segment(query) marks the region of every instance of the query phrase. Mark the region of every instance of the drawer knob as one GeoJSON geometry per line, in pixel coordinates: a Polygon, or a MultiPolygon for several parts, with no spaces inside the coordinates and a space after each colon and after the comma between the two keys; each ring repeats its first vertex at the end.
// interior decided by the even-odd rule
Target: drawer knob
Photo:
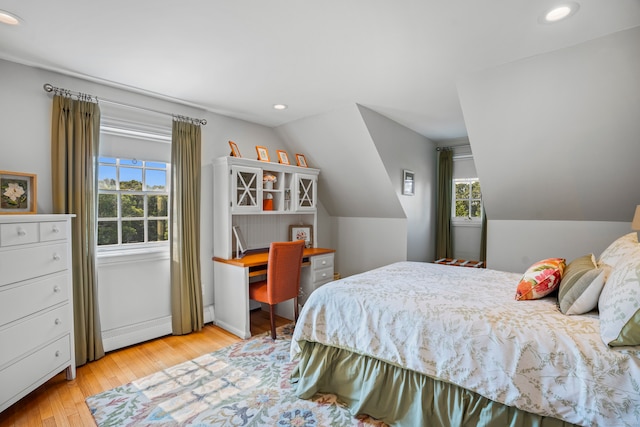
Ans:
{"type": "Polygon", "coordinates": [[[60,230],[57,225],[54,225],[52,228],[52,232],[55,233],[59,233],[60,231],[60,230]]]}
{"type": "Polygon", "coordinates": [[[60,319],[58,318],[56,318],[54,322],[56,326],[57,325],[60,325],[62,323],[60,319]]]}
{"type": "Polygon", "coordinates": [[[327,276],[326,272],[325,274],[324,272],[322,275],[323,278],[327,276]]]}
{"type": "Polygon", "coordinates": [[[323,260],[322,263],[322,265],[326,265],[327,261],[325,260],[323,260]]]}
{"type": "Polygon", "coordinates": [[[58,349],[55,353],[55,357],[60,357],[60,352],[58,349]]]}
{"type": "Polygon", "coordinates": [[[54,293],[56,293],[60,292],[61,289],[60,288],[58,285],[55,285],[53,289],[54,293]]]}
{"type": "Polygon", "coordinates": [[[55,261],[59,261],[61,258],[59,254],[55,253],[54,252],[53,259],[55,261]]]}
{"type": "Polygon", "coordinates": [[[20,227],[18,227],[17,232],[18,235],[21,236],[25,236],[27,234],[26,230],[20,227]]]}

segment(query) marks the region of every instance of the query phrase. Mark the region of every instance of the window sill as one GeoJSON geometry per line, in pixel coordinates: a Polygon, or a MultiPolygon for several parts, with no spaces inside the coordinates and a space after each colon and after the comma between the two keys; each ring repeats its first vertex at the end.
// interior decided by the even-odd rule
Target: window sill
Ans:
{"type": "Polygon", "coordinates": [[[482,222],[480,221],[470,221],[465,220],[461,221],[451,221],[451,226],[456,227],[468,227],[481,228],[482,226],[482,222]]]}
{"type": "Polygon", "coordinates": [[[169,259],[170,255],[169,245],[151,247],[104,250],[98,250],[96,256],[98,266],[99,265],[103,265],[127,262],[132,262],[169,259]]]}

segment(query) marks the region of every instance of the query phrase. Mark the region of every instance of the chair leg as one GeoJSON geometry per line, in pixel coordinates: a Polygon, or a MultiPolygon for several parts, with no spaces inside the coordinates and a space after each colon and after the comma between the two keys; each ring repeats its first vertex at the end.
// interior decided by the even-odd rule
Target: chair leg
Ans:
{"type": "Polygon", "coordinates": [[[294,297],[294,320],[297,322],[299,316],[299,312],[298,297],[294,297]]]}
{"type": "Polygon", "coordinates": [[[276,332],[275,313],[275,305],[270,305],[270,314],[271,332],[271,336],[273,340],[276,340],[276,332]]]}

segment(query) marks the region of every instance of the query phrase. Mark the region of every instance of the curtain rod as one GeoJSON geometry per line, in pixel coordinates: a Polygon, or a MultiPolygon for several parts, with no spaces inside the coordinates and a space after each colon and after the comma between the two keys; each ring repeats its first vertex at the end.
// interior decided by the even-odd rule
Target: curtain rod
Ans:
{"type": "Polygon", "coordinates": [[[94,98],[96,103],[99,101],[129,108],[152,112],[158,114],[171,116],[174,119],[187,121],[199,125],[206,125],[208,120],[187,117],[166,112],[119,102],[79,92],[75,92],[67,89],[56,87],[48,83],[43,85],[44,91],[62,95],[63,96],[76,96],[79,100],[83,100],[93,102],[94,98]]]}
{"type": "Polygon", "coordinates": [[[470,144],[466,144],[464,145],[460,145],[445,147],[436,147],[436,151],[448,150],[452,150],[456,148],[470,147],[470,144]]]}

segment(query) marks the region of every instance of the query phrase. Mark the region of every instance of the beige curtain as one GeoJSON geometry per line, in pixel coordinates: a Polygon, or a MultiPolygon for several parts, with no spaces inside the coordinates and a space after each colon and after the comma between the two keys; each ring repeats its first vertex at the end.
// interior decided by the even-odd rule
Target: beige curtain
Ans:
{"type": "Polygon", "coordinates": [[[171,231],[170,236],[171,258],[171,296],[172,328],[174,336],[201,330],[204,323],[200,263],[200,204],[201,182],[201,127],[184,120],[174,119],[172,132],[171,177],[171,231]]]}
{"type": "Polygon", "coordinates": [[[73,294],[76,366],[101,358],[104,354],[100,325],[95,260],[96,234],[96,201],[97,185],[95,177],[99,142],[100,110],[96,103],[56,95],[53,99],[51,156],[52,162],[52,188],[54,213],[64,213],[77,215],[72,220],[72,243],[73,294]]]}
{"type": "Polygon", "coordinates": [[[450,150],[442,150],[439,154],[436,208],[436,259],[445,258],[453,258],[453,253],[451,231],[451,220],[452,190],[453,168],[453,152],[450,150]]]}

